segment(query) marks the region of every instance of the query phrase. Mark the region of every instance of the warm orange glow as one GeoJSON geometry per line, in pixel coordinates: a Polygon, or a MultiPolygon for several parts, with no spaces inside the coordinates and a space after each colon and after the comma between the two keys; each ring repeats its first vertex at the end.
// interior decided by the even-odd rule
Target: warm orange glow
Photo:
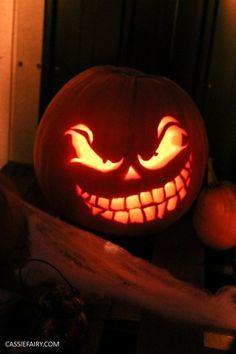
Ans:
{"type": "Polygon", "coordinates": [[[76,187],[76,191],[79,196],[83,195],[82,194],[82,190],[77,184],[76,187]]]}
{"type": "Polygon", "coordinates": [[[166,125],[170,123],[177,124],[179,124],[178,119],[177,121],[174,117],[170,116],[164,116],[161,120],[161,121],[158,126],[158,138],[159,138],[166,125]]]}
{"type": "Polygon", "coordinates": [[[160,187],[162,188],[157,188],[152,190],[153,199],[155,203],[160,203],[165,199],[164,188],[160,187]]]}
{"type": "Polygon", "coordinates": [[[82,194],[82,198],[85,199],[87,199],[89,196],[90,195],[86,192],[82,194]]]}
{"type": "Polygon", "coordinates": [[[186,183],[187,187],[189,187],[191,180],[191,178],[189,176],[188,179],[187,178],[186,183]]]}
{"type": "Polygon", "coordinates": [[[175,209],[177,205],[178,201],[178,197],[176,196],[171,198],[168,200],[167,206],[167,210],[171,211],[175,209]]]}
{"type": "Polygon", "coordinates": [[[177,126],[178,121],[172,117],[164,117],[161,121],[158,127],[157,131],[157,135],[159,138],[164,129],[167,126],[166,130],[159,145],[154,154],[149,160],[145,160],[138,154],[138,159],[141,165],[146,168],[154,170],[162,168],[166,165],[178,155],[182,150],[186,148],[188,144],[186,142],[183,146],[183,136],[187,136],[186,131],[178,125],[177,126]],[[170,123],[174,123],[169,126],[166,125],[170,123]]]}
{"type": "Polygon", "coordinates": [[[97,202],[98,206],[102,207],[104,209],[108,209],[109,207],[109,199],[105,198],[99,197],[97,202]]]}
{"type": "Polygon", "coordinates": [[[186,181],[188,179],[189,173],[186,169],[182,169],[180,175],[181,173],[181,175],[186,181]]]}
{"type": "Polygon", "coordinates": [[[178,175],[175,179],[175,182],[177,190],[180,190],[184,185],[184,183],[181,177],[179,176],[178,175]]]}
{"type": "Polygon", "coordinates": [[[72,135],[72,144],[76,152],[77,157],[71,159],[70,163],[80,163],[89,167],[105,173],[112,171],[120,167],[123,162],[123,158],[117,162],[113,162],[109,160],[103,162],[103,159],[95,152],[91,146],[93,139],[93,133],[88,127],[83,124],[79,124],[72,127],[67,131],[66,131],[65,135],[72,135]],[[80,132],[80,131],[86,133],[86,136],[80,132]]]}
{"type": "Polygon", "coordinates": [[[97,215],[97,214],[101,213],[102,209],[100,209],[102,208],[92,207],[92,213],[93,215],[97,215]]]}
{"type": "Polygon", "coordinates": [[[95,204],[96,202],[96,196],[94,195],[93,194],[89,200],[90,205],[91,204],[95,204]]]}
{"type": "Polygon", "coordinates": [[[129,212],[130,219],[131,223],[143,223],[144,221],[144,219],[141,209],[135,208],[137,209],[131,209],[129,212]]]}
{"type": "Polygon", "coordinates": [[[176,194],[176,188],[174,182],[168,182],[165,186],[165,194],[166,198],[170,197],[176,194]]]}
{"type": "Polygon", "coordinates": [[[156,219],[156,206],[154,205],[152,206],[146,207],[143,209],[145,214],[146,218],[147,221],[151,221],[156,219]]]}
{"type": "Polygon", "coordinates": [[[130,166],[125,176],[124,177],[125,180],[136,179],[140,179],[141,177],[135,169],[131,166],[130,166]]]}
{"type": "Polygon", "coordinates": [[[151,192],[141,192],[140,195],[141,201],[143,205],[147,205],[153,203],[153,200],[151,192]]]}
{"type": "Polygon", "coordinates": [[[85,201],[85,204],[90,208],[92,208],[91,204],[85,201]]]}
{"type": "Polygon", "coordinates": [[[120,197],[114,197],[108,198],[91,194],[82,190],[77,184],[76,187],[77,195],[80,196],[85,203],[91,210],[92,215],[97,215],[109,220],[124,224],[133,223],[140,223],[150,222],[157,219],[163,219],[167,213],[174,211],[178,208],[178,203],[185,198],[189,186],[191,182],[191,164],[189,159],[178,175],[172,180],[165,183],[162,187],[154,188],[150,190],[142,191],[136,194],[120,197]]]}
{"type": "Polygon", "coordinates": [[[122,223],[127,224],[128,222],[129,217],[129,213],[125,211],[119,211],[115,213],[114,220],[122,223]]]}
{"type": "Polygon", "coordinates": [[[167,202],[164,202],[159,205],[158,206],[158,218],[162,219],[164,217],[166,209],[166,206],[167,202]]]}
{"type": "Polygon", "coordinates": [[[130,195],[132,196],[128,196],[126,199],[126,205],[128,209],[139,208],[141,207],[141,203],[140,203],[138,195],[130,195]]]}
{"type": "Polygon", "coordinates": [[[189,171],[191,169],[190,162],[188,161],[185,166],[189,171]]]}
{"type": "MultiPolygon", "coordinates": [[[[93,141],[93,134],[92,132],[86,125],[82,124],[78,124],[78,125],[71,127],[69,131],[70,133],[70,130],[77,131],[79,130],[87,133],[88,138],[90,145],[93,141]]],[[[67,135],[67,132],[66,133],[67,135]]]]}
{"type": "Polygon", "coordinates": [[[186,197],[187,192],[185,188],[182,188],[179,193],[179,196],[181,200],[184,199],[185,195],[186,197]]]}
{"type": "Polygon", "coordinates": [[[115,213],[111,212],[113,211],[107,210],[101,214],[104,218],[111,220],[113,219],[113,214],[115,213]]]}
{"type": "Polygon", "coordinates": [[[113,198],[111,202],[111,209],[116,210],[123,210],[125,207],[125,198],[123,197],[119,198],[113,198]]]}

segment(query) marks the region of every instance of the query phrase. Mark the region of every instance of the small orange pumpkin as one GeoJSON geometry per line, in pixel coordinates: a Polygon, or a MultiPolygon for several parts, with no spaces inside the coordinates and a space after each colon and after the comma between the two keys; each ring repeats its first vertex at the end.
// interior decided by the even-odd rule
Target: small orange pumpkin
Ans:
{"type": "Polygon", "coordinates": [[[209,159],[208,168],[208,186],[199,195],[194,212],[193,221],[196,232],[200,239],[208,246],[214,249],[222,250],[231,248],[236,246],[236,185],[228,181],[218,182],[213,169],[212,159],[209,159]]]}
{"type": "Polygon", "coordinates": [[[121,235],[142,235],[155,232],[169,225],[180,217],[188,209],[199,192],[207,162],[208,153],[206,131],[201,117],[195,105],[186,92],[173,82],[165,78],[145,74],[133,69],[108,66],[99,66],[87,70],[74,78],[62,88],[49,105],[39,126],[36,137],[34,154],[35,170],[42,189],[49,201],[59,214],[75,223],[96,231],[121,235]]]}

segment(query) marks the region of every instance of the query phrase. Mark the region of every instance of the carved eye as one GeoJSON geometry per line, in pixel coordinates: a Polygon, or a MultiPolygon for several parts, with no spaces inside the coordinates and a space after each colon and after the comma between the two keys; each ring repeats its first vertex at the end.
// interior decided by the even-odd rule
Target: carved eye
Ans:
{"type": "Polygon", "coordinates": [[[171,161],[184,149],[188,146],[187,138],[188,136],[186,131],[180,127],[179,122],[174,118],[170,116],[165,116],[161,121],[158,127],[157,132],[158,141],[160,142],[153,156],[149,159],[145,160],[138,154],[138,159],[141,165],[146,168],[153,170],[160,169],[167,165],[171,161]]]}
{"type": "Polygon", "coordinates": [[[79,124],[72,127],[67,131],[66,130],[65,135],[72,135],[72,144],[76,152],[76,156],[69,161],[72,163],[79,163],[87,166],[93,169],[106,173],[114,170],[120,167],[123,162],[123,158],[117,162],[113,162],[109,160],[104,161],[93,149],[91,145],[93,141],[93,134],[91,130],[87,126],[83,124],[79,124]]]}

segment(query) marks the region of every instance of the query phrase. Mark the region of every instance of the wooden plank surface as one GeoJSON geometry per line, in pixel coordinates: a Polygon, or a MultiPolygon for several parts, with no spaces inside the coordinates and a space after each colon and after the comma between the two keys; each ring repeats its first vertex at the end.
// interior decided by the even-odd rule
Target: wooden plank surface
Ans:
{"type": "Polygon", "coordinates": [[[80,354],[97,354],[97,348],[99,347],[107,317],[108,315],[111,303],[108,298],[98,298],[97,296],[93,298],[86,299],[86,311],[88,314],[88,324],[89,322],[88,330],[83,346],[82,346],[80,354]]]}
{"type": "MultiPolygon", "coordinates": [[[[111,301],[107,299],[90,297],[86,301],[89,319],[89,329],[86,341],[82,350],[82,354],[110,354],[113,347],[112,354],[190,354],[217,354],[225,352],[234,352],[235,342],[233,337],[228,333],[217,333],[210,331],[204,333],[201,328],[192,326],[155,316],[149,312],[143,312],[138,308],[129,304],[111,301]]],[[[188,214],[167,230],[152,240],[147,240],[145,248],[143,241],[132,247],[132,243],[126,241],[125,247],[137,255],[151,260],[155,264],[166,269],[178,278],[193,284],[200,288],[204,286],[205,260],[203,245],[196,238],[192,227],[190,210],[188,214]]],[[[40,205],[43,209],[47,207],[38,187],[34,175],[32,166],[10,163],[4,168],[5,173],[15,181],[21,194],[29,201],[36,205],[40,205]]],[[[208,262],[212,262],[214,257],[207,258],[208,262]]],[[[230,264],[231,268],[235,271],[235,264],[230,264]]],[[[219,263],[224,263],[222,254],[219,263]]],[[[235,260],[235,253],[230,262],[235,260]]],[[[207,270],[211,268],[208,263],[207,270]]]]}
{"type": "MultiPolygon", "coordinates": [[[[204,254],[203,247],[196,237],[195,237],[191,221],[191,212],[166,231],[156,237],[152,261],[153,263],[166,269],[180,279],[191,283],[197,287],[203,288],[204,283],[204,254]]],[[[176,322],[169,320],[154,316],[150,313],[144,313],[140,325],[140,332],[138,342],[138,347],[137,354],[190,354],[198,354],[203,353],[203,330],[198,327],[188,325],[184,323],[176,322]]]]}

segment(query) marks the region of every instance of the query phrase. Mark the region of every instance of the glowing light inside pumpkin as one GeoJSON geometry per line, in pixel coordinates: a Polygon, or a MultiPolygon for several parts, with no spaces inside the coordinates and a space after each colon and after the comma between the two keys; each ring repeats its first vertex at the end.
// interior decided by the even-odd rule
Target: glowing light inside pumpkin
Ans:
{"type": "Polygon", "coordinates": [[[154,170],[163,168],[165,166],[171,161],[184,149],[189,145],[184,142],[184,137],[186,138],[188,136],[186,131],[180,127],[177,120],[172,117],[163,117],[157,129],[157,135],[158,139],[161,139],[157,148],[153,156],[149,160],[145,160],[138,154],[138,159],[141,165],[146,168],[154,170]],[[163,133],[163,137],[161,137],[163,133]]]}
{"type": "Polygon", "coordinates": [[[147,191],[148,192],[141,192],[140,194],[141,204],[143,205],[147,205],[152,203],[153,202],[153,198],[151,192],[147,191]]]}
{"type": "Polygon", "coordinates": [[[156,219],[156,208],[153,204],[152,206],[147,207],[143,209],[145,214],[146,219],[147,221],[151,221],[156,219]]]}
{"type": "Polygon", "coordinates": [[[191,180],[191,153],[189,159],[178,175],[173,180],[168,182],[162,187],[154,188],[150,190],[141,192],[137,194],[129,195],[125,197],[120,197],[106,198],[102,196],[97,196],[84,191],[77,185],[76,189],[78,196],[82,198],[88,207],[91,209],[92,215],[98,215],[109,220],[124,224],[133,223],[140,223],[149,222],[158,219],[163,219],[168,212],[171,212],[178,207],[178,203],[186,197],[188,188],[191,180]]]}
{"type": "Polygon", "coordinates": [[[105,173],[112,171],[120,167],[123,162],[123,158],[117,162],[113,162],[109,160],[104,162],[102,158],[92,149],[91,145],[93,141],[93,133],[88,127],[83,124],[79,124],[72,127],[67,131],[66,130],[65,135],[72,135],[72,144],[76,152],[77,156],[69,161],[72,163],[80,163],[85,165],[89,167],[105,173]]]}
{"type": "Polygon", "coordinates": [[[177,189],[180,190],[181,190],[184,185],[183,177],[182,179],[180,176],[176,176],[178,177],[175,177],[175,184],[177,189]]]}
{"type": "Polygon", "coordinates": [[[164,116],[161,120],[158,126],[158,137],[159,139],[165,127],[171,123],[173,124],[177,124],[179,125],[178,119],[177,121],[174,117],[170,116],[164,116]]]}
{"type": "MultiPolygon", "coordinates": [[[[139,161],[142,166],[148,169],[154,170],[163,168],[166,165],[172,160],[184,149],[189,145],[184,142],[184,137],[187,138],[187,132],[181,127],[176,119],[170,116],[166,116],[162,118],[157,129],[157,136],[159,140],[158,146],[153,156],[149,160],[144,160],[141,155],[137,155],[139,161]]],[[[70,160],[71,163],[80,163],[104,173],[112,171],[119,168],[123,162],[123,158],[116,162],[113,162],[109,160],[105,161],[94,151],[91,145],[93,142],[93,132],[85,124],[79,124],[72,127],[67,131],[66,130],[65,135],[72,135],[72,144],[75,150],[77,156],[70,160]]],[[[142,178],[138,173],[131,165],[124,177],[125,180],[136,179],[142,178]]]]}
{"type": "Polygon", "coordinates": [[[152,190],[153,199],[155,203],[161,203],[165,198],[165,193],[163,188],[161,187],[162,188],[157,188],[152,190]]]}
{"type": "Polygon", "coordinates": [[[131,223],[143,223],[144,221],[144,217],[142,212],[141,209],[137,208],[133,209],[132,208],[129,212],[130,220],[131,223]]]}
{"type": "Polygon", "coordinates": [[[126,198],[126,205],[128,209],[140,208],[141,206],[141,204],[139,200],[139,196],[137,195],[131,195],[126,198]]]}
{"type": "Polygon", "coordinates": [[[121,198],[113,198],[111,202],[111,208],[115,210],[120,210],[124,209],[125,205],[124,202],[125,204],[125,198],[123,197],[119,197],[121,198]]]}
{"type": "Polygon", "coordinates": [[[166,183],[165,188],[165,197],[168,198],[174,195],[175,195],[176,191],[176,189],[174,181],[173,181],[166,183]]]}
{"type": "Polygon", "coordinates": [[[98,199],[98,206],[102,207],[104,209],[108,209],[109,205],[109,199],[101,197],[98,199]]]}
{"type": "Polygon", "coordinates": [[[124,211],[117,211],[114,215],[114,220],[121,223],[127,224],[128,222],[129,216],[128,212],[124,211]]]}
{"type": "Polygon", "coordinates": [[[165,200],[158,208],[158,218],[162,219],[164,216],[165,215],[167,202],[165,200]]]}
{"type": "MultiPolygon", "coordinates": [[[[190,153],[189,159],[178,175],[173,180],[169,181],[162,186],[131,195],[108,198],[104,196],[99,196],[83,191],[77,184],[76,189],[77,193],[91,210],[92,215],[98,215],[106,219],[125,224],[132,223],[142,223],[164,218],[167,212],[171,212],[177,208],[179,202],[185,198],[191,181],[191,165],[192,157],[190,153]]],[[[170,116],[164,116],[157,129],[158,146],[153,156],[149,160],[144,160],[139,154],[137,157],[140,164],[144,167],[152,170],[161,169],[179,154],[184,149],[188,146],[187,139],[188,135],[184,129],[180,127],[179,122],[174,118],[170,116]]],[[[109,160],[105,161],[96,153],[92,147],[93,139],[93,132],[85,124],[78,124],[66,131],[65,135],[71,135],[72,139],[72,143],[77,156],[71,159],[71,163],[79,163],[87,166],[93,169],[106,173],[119,168],[123,162],[124,158],[122,158],[117,162],[113,162],[109,160]]],[[[141,178],[140,174],[131,165],[124,176],[124,180],[136,180],[141,178]]]]}
{"type": "Polygon", "coordinates": [[[180,200],[183,200],[185,197],[187,193],[185,188],[182,188],[179,193],[180,200]]]}
{"type": "Polygon", "coordinates": [[[167,209],[170,211],[175,209],[177,205],[178,201],[178,197],[176,196],[174,197],[169,199],[167,205],[167,209]]]}
{"type": "Polygon", "coordinates": [[[125,176],[124,177],[125,180],[136,179],[140,179],[141,177],[135,169],[131,166],[130,166],[125,176]]]}

